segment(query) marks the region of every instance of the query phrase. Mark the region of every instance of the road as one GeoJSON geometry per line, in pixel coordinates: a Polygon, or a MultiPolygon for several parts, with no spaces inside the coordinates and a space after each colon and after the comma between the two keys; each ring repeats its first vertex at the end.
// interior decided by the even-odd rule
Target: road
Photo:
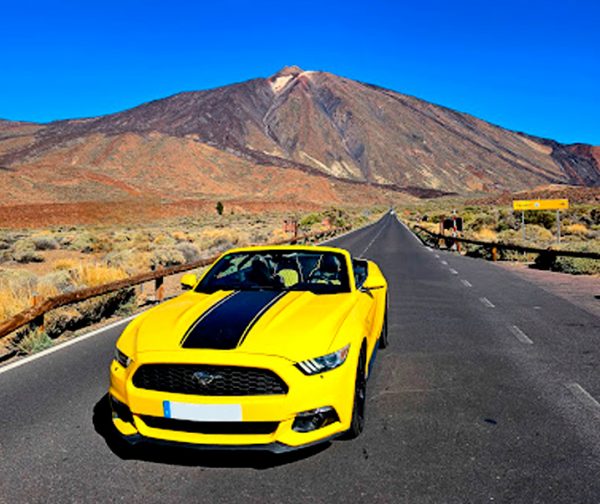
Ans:
{"type": "Polygon", "coordinates": [[[122,325],[15,368],[0,372],[0,499],[1,503],[41,502],[311,502],[480,503],[484,502],[599,503],[600,499],[600,319],[491,263],[427,249],[390,213],[375,224],[334,240],[355,254],[370,257],[380,264],[390,284],[390,347],[380,353],[369,386],[366,431],[356,441],[337,441],[307,452],[280,457],[255,454],[211,453],[173,449],[142,450],[129,459],[105,441],[105,395],[113,346],[122,325]]]}

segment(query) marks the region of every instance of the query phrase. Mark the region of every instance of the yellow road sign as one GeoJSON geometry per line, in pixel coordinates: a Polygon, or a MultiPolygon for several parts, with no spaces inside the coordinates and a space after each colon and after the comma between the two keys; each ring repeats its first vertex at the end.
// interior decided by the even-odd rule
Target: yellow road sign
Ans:
{"type": "Polygon", "coordinates": [[[568,199],[550,199],[546,200],[542,199],[538,199],[534,200],[513,200],[513,210],[560,210],[569,208],[569,203],[568,199]]]}

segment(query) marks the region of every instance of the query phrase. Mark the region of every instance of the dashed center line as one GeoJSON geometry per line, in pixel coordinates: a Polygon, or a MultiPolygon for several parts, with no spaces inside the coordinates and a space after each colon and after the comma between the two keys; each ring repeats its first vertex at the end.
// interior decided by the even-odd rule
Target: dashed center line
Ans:
{"type": "Polygon", "coordinates": [[[379,230],[360,255],[362,257],[368,250],[377,239],[385,228],[387,226],[383,225],[379,230]]]}
{"type": "Polygon", "coordinates": [[[440,258],[439,254],[435,254],[435,256],[438,260],[440,258]]]}
{"type": "Polygon", "coordinates": [[[452,268],[449,269],[449,270],[451,274],[455,274],[456,275],[458,274],[457,270],[456,270],[452,268]]]}
{"type": "Polygon", "coordinates": [[[577,399],[585,406],[593,412],[600,415],[600,403],[588,392],[580,385],[575,382],[573,383],[569,383],[565,385],[575,397],[577,399]]]}
{"type": "Polygon", "coordinates": [[[448,265],[447,261],[443,260],[442,259],[441,264],[446,265],[448,265]]]}
{"type": "Polygon", "coordinates": [[[480,302],[485,306],[489,308],[495,308],[495,306],[490,300],[485,297],[481,297],[483,298],[479,298],[480,302]]]}
{"type": "Polygon", "coordinates": [[[466,287],[472,287],[472,285],[468,280],[462,279],[461,278],[461,283],[466,287]]]}
{"type": "Polygon", "coordinates": [[[508,327],[510,331],[521,343],[528,344],[533,344],[533,342],[518,326],[514,325],[509,325],[508,327]]]}

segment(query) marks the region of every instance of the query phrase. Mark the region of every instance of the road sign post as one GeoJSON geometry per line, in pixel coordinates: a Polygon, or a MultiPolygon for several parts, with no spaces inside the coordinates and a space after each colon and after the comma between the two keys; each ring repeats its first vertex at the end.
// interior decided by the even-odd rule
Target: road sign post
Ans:
{"type": "Polygon", "coordinates": [[[557,242],[560,243],[561,236],[560,223],[560,209],[569,209],[569,203],[568,199],[550,199],[548,200],[539,199],[535,200],[513,200],[513,209],[522,211],[521,223],[524,241],[526,239],[525,230],[524,211],[529,210],[556,210],[557,224],[557,242]]]}

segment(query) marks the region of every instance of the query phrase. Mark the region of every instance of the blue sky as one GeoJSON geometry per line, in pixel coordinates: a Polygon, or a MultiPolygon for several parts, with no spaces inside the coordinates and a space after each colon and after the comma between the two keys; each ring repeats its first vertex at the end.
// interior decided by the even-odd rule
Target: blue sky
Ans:
{"type": "Polygon", "coordinates": [[[0,0],[0,118],[39,121],[106,114],[185,90],[204,89],[274,73],[282,66],[296,64],[307,70],[325,70],[402,92],[469,113],[509,128],[568,142],[600,143],[600,1],[395,1],[249,1],[157,1],[41,2],[0,0]]]}

